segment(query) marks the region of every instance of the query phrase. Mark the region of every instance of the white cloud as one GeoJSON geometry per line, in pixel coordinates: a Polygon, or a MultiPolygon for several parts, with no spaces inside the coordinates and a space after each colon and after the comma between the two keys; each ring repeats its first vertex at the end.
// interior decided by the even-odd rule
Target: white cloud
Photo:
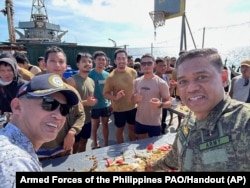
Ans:
{"type": "MultiPolygon", "coordinates": [[[[178,51],[180,43],[181,27],[181,17],[169,19],[165,21],[165,26],[157,28],[156,33],[156,40],[154,40],[154,30],[153,23],[148,13],[154,9],[154,0],[52,0],[50,1],[45,1],[50,23],[59,24],[62,30],[68,30],[68,33],[62,38],[67,42],[76,42],[82,45],[112,46],[113,44],[107,39],[110,38],[116,41],[118,45],[129,45],[129,47],[150,47],[151,43],[156,46],[162,46],[178,51]]],[[[250,22],[250,1],[242,0],[186,0],[186,10],[187,22],[191,28],[191,32],[186,24],[187,42],[189,47],[193,48],[194,46],[191,35],[192,32],[194,41],[197,47],[202,47],[203,28],[205,28],[205,45],[210,46],[218,46],[222,48],[227,48],[234,46],[249,44],[250,38],[249,34],[250,26],[246,24],[239,25],[242,23],[250,22]],[[232,25],[238,25],[233,28],[232,25]],[[223,26],[229,26],[228,28],[223,26]]],[[[28,21],[30,16],[32,1],[27,1],[21,2],[14,0],[14,5],[15,13],[14,17],[16,27],[19,21],[28,21]]],[[[8,37],[8,31],[6,17],[0,14],[0,28],[1,30],[0,41],[5,41],[8,37]]],[[[0,2],[0,10],[5,6],[5,2],[0,2]]]]}

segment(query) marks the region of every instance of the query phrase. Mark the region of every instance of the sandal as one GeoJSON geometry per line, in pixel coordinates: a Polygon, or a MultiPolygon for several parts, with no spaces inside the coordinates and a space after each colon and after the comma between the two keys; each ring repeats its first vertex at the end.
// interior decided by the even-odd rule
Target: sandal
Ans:
{"type": "Polygon", "coordinates": [[[92,150],[101,148],[102,147],[98,145],[98,146],[92,148],[92,150]]]}

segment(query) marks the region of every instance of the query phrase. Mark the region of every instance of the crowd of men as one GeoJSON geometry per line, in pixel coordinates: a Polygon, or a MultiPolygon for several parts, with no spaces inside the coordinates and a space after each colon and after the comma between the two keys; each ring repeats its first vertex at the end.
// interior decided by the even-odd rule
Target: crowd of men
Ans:
{"type": "Polygon", "coordinates": [[[66,79],[62,76],[67,68],[67,57],[63,50],[55,45],[47,48],[43,57],[39,59],[39,67],[31,64],[23,54],[5,54],[0,57],[0,106],[1,114],[10,114],[7,123],[0,130],[0,181],[3,187],[12,187],[15,183],[15,171],[42,171],[41,161],[85,151],[88,138],[93,137],[93,150],[108,145],[109,131],[108,120],[113,113],[117,144],[124,142],[124,129],[127,128],[130,141],[157,136],[165,133],[166,126],[165,117],[166,109],[171,106],[173,97],[176,97],[191,110],[185,118],[179,118],[176,137],[171,150],[162,158],[156,162],[147,164],[146,171],[167,171],[171,170],[186,171],[250,171],[250,83],[250,60],[242,60],[241,65],[241,73],[230,81],[230,90],[226,93],[225,88],[228,84],[228,76],[225,80],[225,69],[220,56],[216,49],[208,48],[185,51],[177,58],[162,57],[155,58],[152,54],[146,53],[135,63],[124,49],[117,49],[114,54],[114,67],[110,66],[109,59],[103,51],[97,51],[92,55],[86,52],[78,52],[75,63],[78,69],[78,73],[66,79]],[[105,142],[100,144],[97,139],[97,131],[101,123],[102,127],[102,135],[105,142]]]}

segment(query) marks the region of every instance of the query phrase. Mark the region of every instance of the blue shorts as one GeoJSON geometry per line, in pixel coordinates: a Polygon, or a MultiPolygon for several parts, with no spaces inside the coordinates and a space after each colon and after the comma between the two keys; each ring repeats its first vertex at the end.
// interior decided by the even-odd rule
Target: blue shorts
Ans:
{"type": "Polygon", "coordinates": [[[148,133],[148,136],[151,137],[156,136],[160,136],[161,134],[161,128],[160,124],[159,126],[148,125],[140,124],[139,122],[135,122],[135,133],[138,134],[144,134],[148,133]]]}
{"type": "Polygon", "coordinates": [[[92,127],[91,122],[84,124],[84,126],[83,126],[81,131],[77,134],[75,138],[75,142],[79,142],[80,140],[80,138],[87,139],[89,139],[91,135],[91,125],[92,127]]]}
{"type": "Polygon", "coordinates": [[[114,118],[114,123],[116,127],[120,128],[125,126],[126,124],[126,123],[134,125],[135,123],[135,118],[137,109],[135,108],[133,109],[128,111],[122,112],[113,112],[114,118]]]}
{"type": "Polygon", "coordinates": [[[110,107],[106,107],[104,108],[96,109],[92,109],[91,112],[91,118],[94,119],[99,119],[101,117],[110,117],[111,115],[111,109],[110,107]]]}

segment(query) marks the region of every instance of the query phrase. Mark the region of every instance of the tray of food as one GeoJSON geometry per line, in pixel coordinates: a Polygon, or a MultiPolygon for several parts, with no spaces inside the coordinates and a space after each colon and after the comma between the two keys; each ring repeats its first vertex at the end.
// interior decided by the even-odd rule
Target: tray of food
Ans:
{"type": "Polygon", "coordinates": [[[163,156],[172,149],[171,148],[176,136],[176,133],[168,133],[168,134],[160,136],[139,140],[129,142],[125,142],[120,144],[116,144],[84,152],[78,153],[71,155],[53,159],[41,162],[45,172],[46,171],[62,171],[85,172],[107,172],[116,171],[125,172],[132,171],[130,172],[144,171],[145,166],[147,162],[153,162],[157,160],[163,156]]]}
{"type": "Polygon", "coordinates": [[[142,150],[132,151],[135,152],[131,155],[128,155],[128,158],[125,153],[115,158],[104,158],[105,161],[106,159],[106,167],[101,171],[112,172],[137,172],[144,171],[145,167],[147,163],[154,162],[161,158],[162,157],[168,152],[171,150],[171,145],[166,144],[159,147],[155,147],[154,144],[149,144],[146,149],[142,150]]]}

